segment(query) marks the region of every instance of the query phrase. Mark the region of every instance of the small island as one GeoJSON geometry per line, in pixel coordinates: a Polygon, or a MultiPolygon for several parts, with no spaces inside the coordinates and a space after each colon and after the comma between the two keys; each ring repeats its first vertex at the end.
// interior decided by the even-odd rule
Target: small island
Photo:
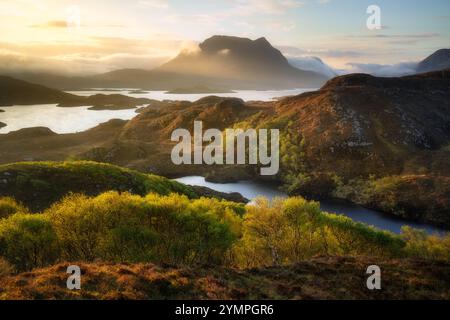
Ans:
{"type": "Polygon", "coordinates": [[[4,110],[0,109],[0,113],[6,112],[4,110]]]}
{"type": "Polygon", "coordinates": [[[177,88],[170,91],[166,92],[166,94],[203,94],[222,93],[236,93],[233,91],[228,89],[210,88],[205,86],[199,85],[197,86],[182,88],[177,88]]]}
{"type": "Polygon", "coordinates": [[[139,90],[134,90],[127,92],[130,94],[146,94],[150,92],[144,90],[138,89],[139,90]]]}
{"type": "Polygon", "coordinates": [[[5,123],[1,122],[0,123],[0,128],[6,127],[7,125],[5,123]]]}

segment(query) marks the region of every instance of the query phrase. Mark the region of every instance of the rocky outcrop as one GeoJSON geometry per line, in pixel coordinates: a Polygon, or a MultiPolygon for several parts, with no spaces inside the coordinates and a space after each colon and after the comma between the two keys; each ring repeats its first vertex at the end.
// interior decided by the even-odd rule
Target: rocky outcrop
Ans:
{"type": "Polygon", "coordinates": [[[201,196],[214,198],[223,199],[230,201],[241,203],[247,203],[250,201],[244,197],[239,193],[235,192],[230,193],[226,193],[213,190],[209,188],[201,186],[190,186],[197,194],[201,196]]]}

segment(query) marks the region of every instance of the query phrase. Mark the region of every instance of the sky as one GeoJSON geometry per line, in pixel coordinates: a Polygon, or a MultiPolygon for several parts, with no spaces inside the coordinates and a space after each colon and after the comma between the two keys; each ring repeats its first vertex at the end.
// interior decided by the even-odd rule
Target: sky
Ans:
{"type": "Polygon", "coordinates": [[[316,56],[334,68],[352,70],[389,65],[408,66],[409,62],[419,61],[440,48],[450,48],[450,0],[231,0],[199,0],[193,1],[165,0],[0,0],[0,69],[33,69],[71,73],[97,73],[122,68],[153,68],[175,56],[182,50],[189,50],[208,37],[218,34],[254,38],[265,37],[289,58],[316,56]],[[366,23],[369,15],[366,11],[369,5],[377,5],[381,11],[381,30],[368,30],[366,23]]]}

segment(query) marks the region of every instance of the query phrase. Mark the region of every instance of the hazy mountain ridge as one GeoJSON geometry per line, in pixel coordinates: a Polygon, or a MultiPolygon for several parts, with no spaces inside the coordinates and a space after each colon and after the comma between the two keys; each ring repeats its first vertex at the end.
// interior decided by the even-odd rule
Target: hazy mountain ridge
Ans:
{"type": "Polygon", "coordinates": [[[263,37],[253,41],[246,38],[223,36],[213,36],[200,44],[198,50],[190,53],[182,52],[174,59],[153,70],[129,69],[121,69],[98,75],[81,77],[67,77],[59,75],[20,72],[12,75],[22,79],[61,89],[71,89],[96,87],[125,88],[140,88],[150,90],[169,90],[200,85],[204,85],[227,89],[264,89],[318,88],[329,78],[316,72],[300,70],[291,66],[285,57],[263,37]]]}
{"type": "Polygon", "coordinates": [[[411,75],[443,70],[450,68],[450,49],[440,49],[429,56],[418,62],[413,61],[390,64],[362,63],[348,63],[352,67],[350,72],[357,73],[367,73],[375,76],[386,77],[395,77],[411,75]]]}

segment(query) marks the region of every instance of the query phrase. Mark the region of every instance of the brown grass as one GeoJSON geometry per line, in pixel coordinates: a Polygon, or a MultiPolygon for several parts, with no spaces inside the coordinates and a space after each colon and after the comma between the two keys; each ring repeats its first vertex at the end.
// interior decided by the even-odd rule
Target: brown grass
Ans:
{"type": "Polygon", "coordinates": [[[82,270],[82,290],[74,291],[66,290],[66,268],[70,263],[62,263],[48,268],[35,270],[31,272],[0,278],[0,299],[155,299],[450,299],[450,263],[433,262],[420,260],[402,260],[378,261],[372,258],[330,257],[319,257],[293,266],[260,268],[247,270],[241,270],[222,268],[197,268],[193,269],[147,264],[112,264],[100,263],[94,264],[78,263],[82,270]],[[371,291],[366,288],[366,267],[372,264],[380,265],[382,272],[382,291],[371,291]]]}

